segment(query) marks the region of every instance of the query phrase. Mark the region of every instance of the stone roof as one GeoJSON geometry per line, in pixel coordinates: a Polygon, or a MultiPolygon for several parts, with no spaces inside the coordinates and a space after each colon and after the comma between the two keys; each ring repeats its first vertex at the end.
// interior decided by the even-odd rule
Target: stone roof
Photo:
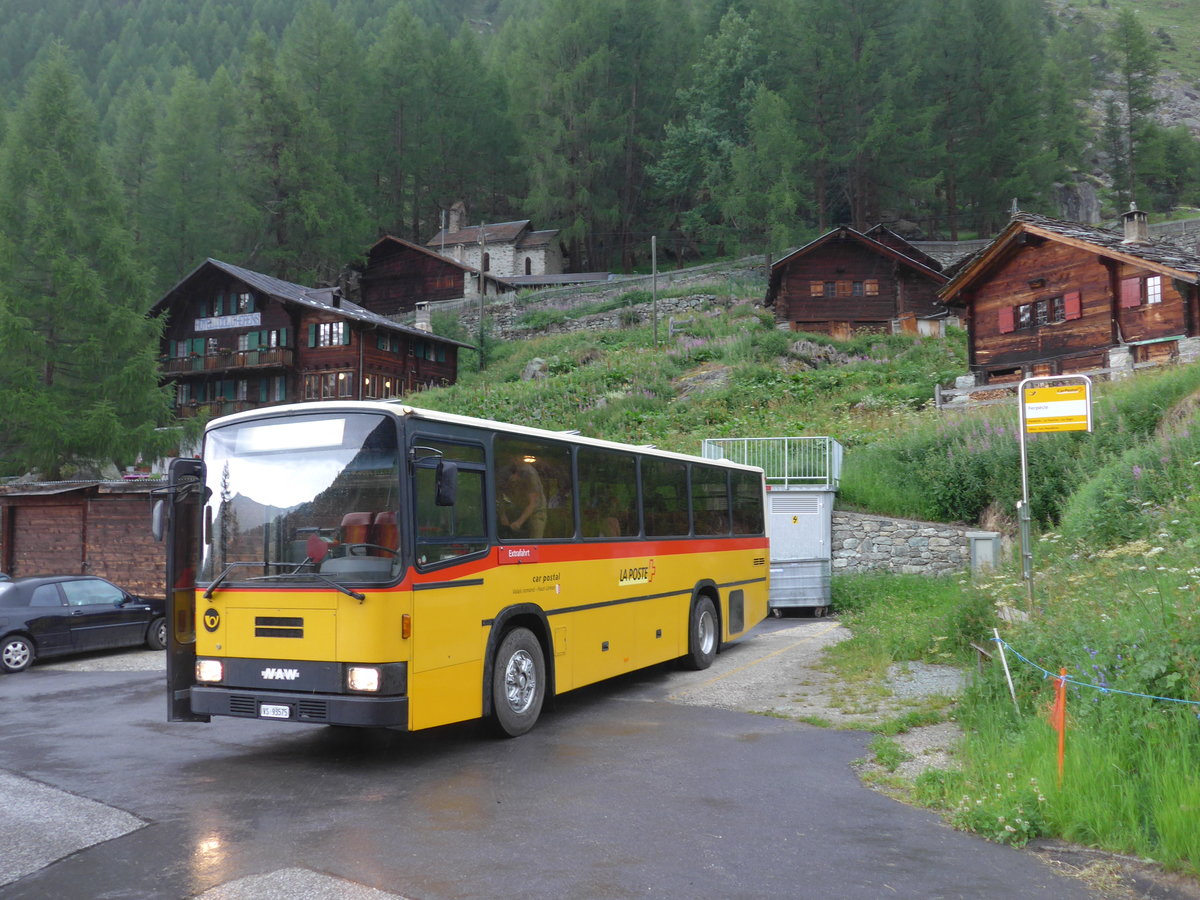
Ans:
{"type": "Polygon", "coordinates": [[[335,314],[367,325],[465,347],[471,345],[445,337],[441,337],[377,314],[341,297],[339,287],[311,288],[211,258],[209,258],[164,295],[151,309],[151,314],[157,314],[163,310],[172,296],[205,267],[214,267],[264,294],[280,300],[335,314]]]}
{"type": "Polygon", "coordinates": [[[516,243],[529,228],[530,220],[520,220],[511,222],[487,224],[463,227],[455,231],[442,229],[425,245],[430,247],[451,246],[459,244],[479,244],[482,236],[484,244],[516,243]]]}

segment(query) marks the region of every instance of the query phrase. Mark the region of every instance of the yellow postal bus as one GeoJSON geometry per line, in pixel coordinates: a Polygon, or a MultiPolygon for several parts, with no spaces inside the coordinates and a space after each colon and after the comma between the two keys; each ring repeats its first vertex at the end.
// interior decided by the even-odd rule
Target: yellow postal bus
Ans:
{"type": "Polygon", "coordinates": [[[482,717],[504,735],[518,736],[533,727],[548,697],[673,658],[705,669],[724,642],[746,633],[768,613],[768,544],[764,529],[764,484],[760,469],[572,435],[417,409],[397,402],[331,402],[272,407],[213,420],[206,429],[201,460],[175,459],[165,499],[156,508],[156,528],[168,537],[170,720],[231,716],[305,723],[420,729],[482,717]]]}

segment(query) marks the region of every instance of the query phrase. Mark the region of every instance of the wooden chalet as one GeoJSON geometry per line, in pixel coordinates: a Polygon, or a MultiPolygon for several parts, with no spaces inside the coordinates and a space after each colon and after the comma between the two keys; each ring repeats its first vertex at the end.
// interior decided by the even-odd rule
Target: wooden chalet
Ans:
{"type": "Polygon", "coordinates": [[[773,263],[765,304],[773,307],[778,327],[823,334],[842,340],[863,332],[889,333],[895,332],[941,334],[945,310],[938,300],[938,291],[947,281],[939,263],[881,225],[865,233],[843,225],[773,263]]]}
{"type": "Polygon", "coordinates": [[[329,399],[381,399],[405,395],[426,387],[450,384],[456,380],[458,349],[470,345],[396,322],[343,298],[339,288],[310,288],[209,258],[181,281],[153,306],[150,314],[167,318],[160,349],[160,380],[174,386],[177,415],[187,418],[205,410],[215,415],[286,402],[329,399]]]}
{"type": "Polygon", "coordinates": [[[946,306],[962,308],[969,335],[969,364],[977,384],[998,383],[1031,377],[1197,358],[1200,348],[1200,258],[1170,244],[1149,240],[1145,213],[1134,209],[1124,215],[1123,231],[1115,231],[1018,212],[997,238],[962,266],[940,293],[946,306]]]}
{"type": "Polygon", "coordinates": [[[360,294],[357,302],[370,311],[386,317],[411,312],[419,302],[452,300],[479,295],[481,291],[489,296],[516,289],[503,280],[427,248],[390,235],[381,239],[368,250],[366,263],[359,281],[360,294]]]}

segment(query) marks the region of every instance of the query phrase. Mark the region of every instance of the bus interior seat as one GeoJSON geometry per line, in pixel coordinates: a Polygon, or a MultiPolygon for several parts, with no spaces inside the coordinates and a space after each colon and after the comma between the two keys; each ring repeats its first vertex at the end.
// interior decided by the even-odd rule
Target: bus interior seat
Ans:
{"type": "MultiPolygon", "coordinates": [[[[395,511],[383,511],[375,514],[372,530],[372,538],[371,543],[393,550],[398,549],[398,532],[395,511]]],[[[376,555],[390,555],[376,549],[376,555]]]]}

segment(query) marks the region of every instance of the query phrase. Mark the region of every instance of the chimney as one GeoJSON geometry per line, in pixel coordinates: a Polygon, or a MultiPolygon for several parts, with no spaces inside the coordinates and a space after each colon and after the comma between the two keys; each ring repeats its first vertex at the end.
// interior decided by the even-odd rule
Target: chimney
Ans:
{"type": "Polygon", "coordinates": [[[1124,227],[1124,243],[1150,243],[1147,215],[1144,211],[1137,210],[1136,203],[1131,203],[1129,211],[1122,215],[1124,227]]]}
{"type": "Polygon", "coordinates": [[[415,317],[414,328],[427,333],[432,333],[431,318],[428,301],[422,301],[415,304],[415,317]]]}
{"type": "Polygon", "coordinates": [[[447,229],[447,233],[454,234],[461,230],[466,213],[464,201],[457,201],[451,207],[449,211],[449,225],[447,229]]]}

